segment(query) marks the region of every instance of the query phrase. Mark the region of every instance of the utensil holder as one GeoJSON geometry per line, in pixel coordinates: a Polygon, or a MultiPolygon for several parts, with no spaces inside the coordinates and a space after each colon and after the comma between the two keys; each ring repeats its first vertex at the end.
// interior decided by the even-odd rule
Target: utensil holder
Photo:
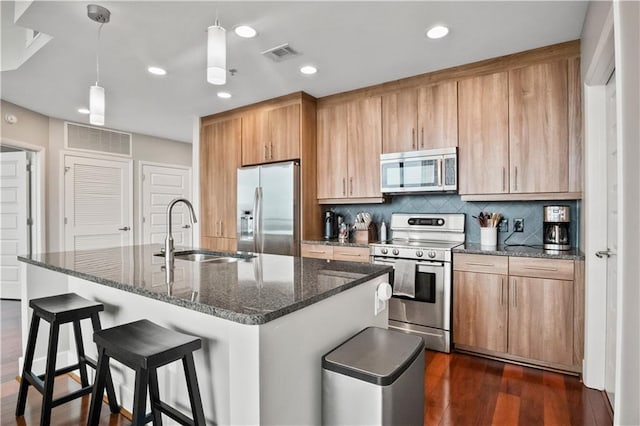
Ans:
{"type": "Polygon", "coordinates": [[[360,230],[355,230],[354,235],[354,242],[359,243],[369,243],[375,241],[377,232],[375,226],[372,222],[368,229],[360,230]]]}
{"type": "Polygon", "coordinates": [[[480,227],[481,247],[495,248],[497,245],[497,228],[493,227],[480,227]]]}

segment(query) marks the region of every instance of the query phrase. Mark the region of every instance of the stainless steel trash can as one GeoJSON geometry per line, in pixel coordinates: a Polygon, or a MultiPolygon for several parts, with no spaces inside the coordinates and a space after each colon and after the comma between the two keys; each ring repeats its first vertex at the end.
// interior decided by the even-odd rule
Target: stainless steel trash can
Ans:
{"type": "Polygon", "coordinates": [[[423,425],[424,419],[424,344],[422,338],[396,331],[369,326],[327,354],[322,359],[322,419],[324,425],[423,425]]]}

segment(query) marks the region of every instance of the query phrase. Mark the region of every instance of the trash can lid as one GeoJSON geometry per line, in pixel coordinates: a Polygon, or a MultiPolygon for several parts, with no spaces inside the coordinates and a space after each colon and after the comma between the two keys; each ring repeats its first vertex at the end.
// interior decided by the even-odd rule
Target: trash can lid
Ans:
{"type": "Polygon", "coordinates": [[[378,385],[385,386],[392,384],[411,364],[425,348],[422,338],[397,331],[374,327],[368,327],[338,346],[322,358],[322,365],[324,369],[378,385]]]}

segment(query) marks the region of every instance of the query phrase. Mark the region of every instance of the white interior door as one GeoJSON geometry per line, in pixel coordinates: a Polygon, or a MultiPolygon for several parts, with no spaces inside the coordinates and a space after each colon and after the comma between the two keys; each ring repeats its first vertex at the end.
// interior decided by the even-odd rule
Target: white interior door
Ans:
{"type": "Polygon", "coordinates": [[[133,223],[132,204],[132,163],[128,160],[109,160],[69,156],[65,156],[65,190],[64,194],[65,246],[65,251],[73,251],[131,245],[133,241],[131,228],[133,223]]]}
{"type": "Polygon", "coordinates": [[[17,255],[28,254],[28,229],[27,224],[28,210],[27,152],[6,152],[0,154],[0,245],[0,297],[10,299],[20,299],[20,267],[17,259],[17,255]]]}
{"type": "MultiPolygon", "coordinates": [[[[144,244],[163,244],[166,236],[166,210],[170,201],[176,198],[186,198],[190,200],[192,196],[191,187],[191,169],[185,168],[141,163],[142,183],[141,195],[142,199],[142,239],[144,244]]],[[[177,203],[172,211],[172,234],[175,246],[191,247],[193,242],[191,217],[184,203],[177,203]]]]}
{"type": "Polygon", "coordinates": [[[607,255],[607,279],[606,286],[607,290],[606,311],[605,378],[605,390],[612,407],[614,406],[614,398],[616,363],[617,299],[617,234],[618,214],[617,201],[618,197],[617,178],[618,151],[617,146],[616,91],[614,74],[606,85],[607,112],[606,118],[607,136],[607,255]]]}

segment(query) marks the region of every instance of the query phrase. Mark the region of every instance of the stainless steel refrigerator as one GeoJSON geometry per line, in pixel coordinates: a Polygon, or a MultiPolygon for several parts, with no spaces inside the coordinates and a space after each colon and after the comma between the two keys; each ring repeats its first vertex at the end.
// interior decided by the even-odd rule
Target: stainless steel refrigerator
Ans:
{"type": "Polygon", "coordinates": [[[294,162],[285,162],[259,166],[245,167],[237,169],[237,222],[238,226],[237,231],[238,250],[252,252],[298,256],[300,251],[299,186],[299,165],[294,162]]]}

